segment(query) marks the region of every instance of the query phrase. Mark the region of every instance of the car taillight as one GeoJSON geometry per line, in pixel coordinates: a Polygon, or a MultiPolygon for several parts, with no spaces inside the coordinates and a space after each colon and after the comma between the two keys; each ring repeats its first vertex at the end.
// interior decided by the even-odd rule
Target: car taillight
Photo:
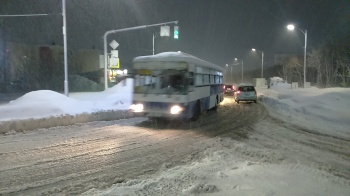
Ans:
{"type": "Polygon", "coordinates": [[[225,85],[224,84],[223,89],[225,89],[225,85]]]}
{"type": "Polygon", "coordinates": [[[237,90],[237,94],[240,94],[242,92],[238,91],[237,90]]]}

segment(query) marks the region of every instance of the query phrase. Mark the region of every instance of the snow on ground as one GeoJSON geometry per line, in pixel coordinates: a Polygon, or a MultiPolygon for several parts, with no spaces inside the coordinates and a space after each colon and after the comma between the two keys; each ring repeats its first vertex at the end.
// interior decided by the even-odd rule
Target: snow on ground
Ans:
{"type": "Polygon", "coordinates": [[[73,115],[85,113],[89,113],[112,110],[128,110],[129,105],[131,104],[133,79],[127,79],[124,84],[123,81],[117,85],[102,92],[93,92],[87,93],[83,92],[75,93],[70,93],[68,97],[60,93],[48,90],[41,90],[30,92],[7,104],[0,105],[0,122],[19,119],[38,118],[45,118],[55,116],[60,116],[68,114],[73,115]]]}
{"type": "Polygon", "coordinates": [[[258,89],[262,103],[266,106],[269,111],[271,116],[281,119],[286,122],[298,125],[305,128],[310,129],[323,134],[350,139],[350,88],[333,88],[319,89],[314,87],[308,88],[291,89],[291,84],[279,83],[273,86],[269,89],[258,89]]]}
{"type": "Polygon", "coordinates": [[[207,142],[210,147],[203,153],[207,156],[198,162],[194,162],[188,165],[175,167],[161,172],[153,178],[144,180],[138,179],[128,181],[124,183],[115,184],[111,188],[104,190],[91,189],[82,195],[152,195],[326,195],[348,195],[350,192],[350,187],[347,181],[340,179],[322,171],[299,164],[266,164],[247,161],[236,154],[237,148],[244,149],[248,152],[250,147],[243,143],[233,144],[231,139],[216,138],[207,142]]]}
{"type": "MultiPolygon", "coordinates": [[[[251,148],[244,143],[232,144],[232,140],[228,139],[215,138],[206,142],[208,146],[204,158],[191,164],[163,170],[149,179],[136,179],[117,184],[104,190],[91,189],[83,195],[138,195],[142,194],[151,195],[247,195],[349,195],[350,191],[349,182],[319,170],[298,164],[263,164],[248,161],[234,153],[237,148],[246,149],[251,148]]],[[[291,89],[289,84],[279,83],[268,89],[257,89],[260,97],[260,102],[265,105],[271,115],[284,121],[328,135],[350,139],[350,89],[340,88],[317,89],[313,87],[305,89],[291,89]]],[[[103,110],[126,110],[131,103],[132,80],[128,79],[125,86],[121,83],[105,91],[98,93],[71,93],[69,98],[52,91],[44,90],[31,92],[9,103],[0,106],[0,121],[31,118],[38,118],[68,114],[90,113],[103,110]]]]}

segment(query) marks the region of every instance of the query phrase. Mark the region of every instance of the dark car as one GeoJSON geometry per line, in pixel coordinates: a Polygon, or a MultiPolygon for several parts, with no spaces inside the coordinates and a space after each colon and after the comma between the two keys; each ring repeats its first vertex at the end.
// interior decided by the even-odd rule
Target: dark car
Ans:
{"type": "Polygon", "coordinates": [[[234,93],[235,89],[235,86],[233,85],[228,84],[224,84],[223,89],[224,89],[224,93],[227,94],[229,94],[234,93]]]}

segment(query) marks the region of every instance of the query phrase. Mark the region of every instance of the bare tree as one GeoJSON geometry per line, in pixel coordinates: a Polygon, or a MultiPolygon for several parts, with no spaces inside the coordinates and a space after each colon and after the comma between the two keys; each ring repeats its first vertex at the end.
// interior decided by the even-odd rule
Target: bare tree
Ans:
{"type": "Polygon", "coordinates": [[[348,85],[350,77],[350,57],[347,53],[348,49],[347,49],[343,47],[341,48],[339,48],[337,55],[336,62],[337,68],[336,66],[337,73],[336,77],[341,79],[340,85],[343,87],[349,86],[348,85]]]}
{"type": "Polygon", "coordinates": [[[323,85],[323,79],[322,81],[323,76],[322,67],[322,53],[320,48],[315,48],[317,49],[313,49],[309,55],[308,62],[308,66],[313,67],[316,69],[317,73],[317,86],[319,86],[319,87],[323,85]]]}

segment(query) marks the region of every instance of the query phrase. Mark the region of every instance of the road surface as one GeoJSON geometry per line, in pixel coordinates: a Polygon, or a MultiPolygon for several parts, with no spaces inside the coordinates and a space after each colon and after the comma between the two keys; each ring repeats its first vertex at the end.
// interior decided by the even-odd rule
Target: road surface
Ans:
{"type": "Polygon", "coordinates": [[[232,142],[237,141],[244,142],[251,146],[250,150],[237,148],[236,153],[248,160],[275,163],[301,163],[330,173],[350,181],[350,141],[342,139],[319,134],[312,130],[307,130],[270,117],[262,104],[235,103],[231,96],[226,96],[224,101],[217,110],[205,113],[195,122],[175,122],[151,121],[142,117],[111,121],[85,123],[76,125],[34,130],[21,133],[11,132],[0,136],[0,195],[15,194],[29,195],[74,194],[80,194],[93,188],[100,189],[107,188],[114,184],[137,178],[143,178],[169,168],[199,160],[203,151],[208,147],[206,141],[218,137],[231,138],[232,142]]]}

